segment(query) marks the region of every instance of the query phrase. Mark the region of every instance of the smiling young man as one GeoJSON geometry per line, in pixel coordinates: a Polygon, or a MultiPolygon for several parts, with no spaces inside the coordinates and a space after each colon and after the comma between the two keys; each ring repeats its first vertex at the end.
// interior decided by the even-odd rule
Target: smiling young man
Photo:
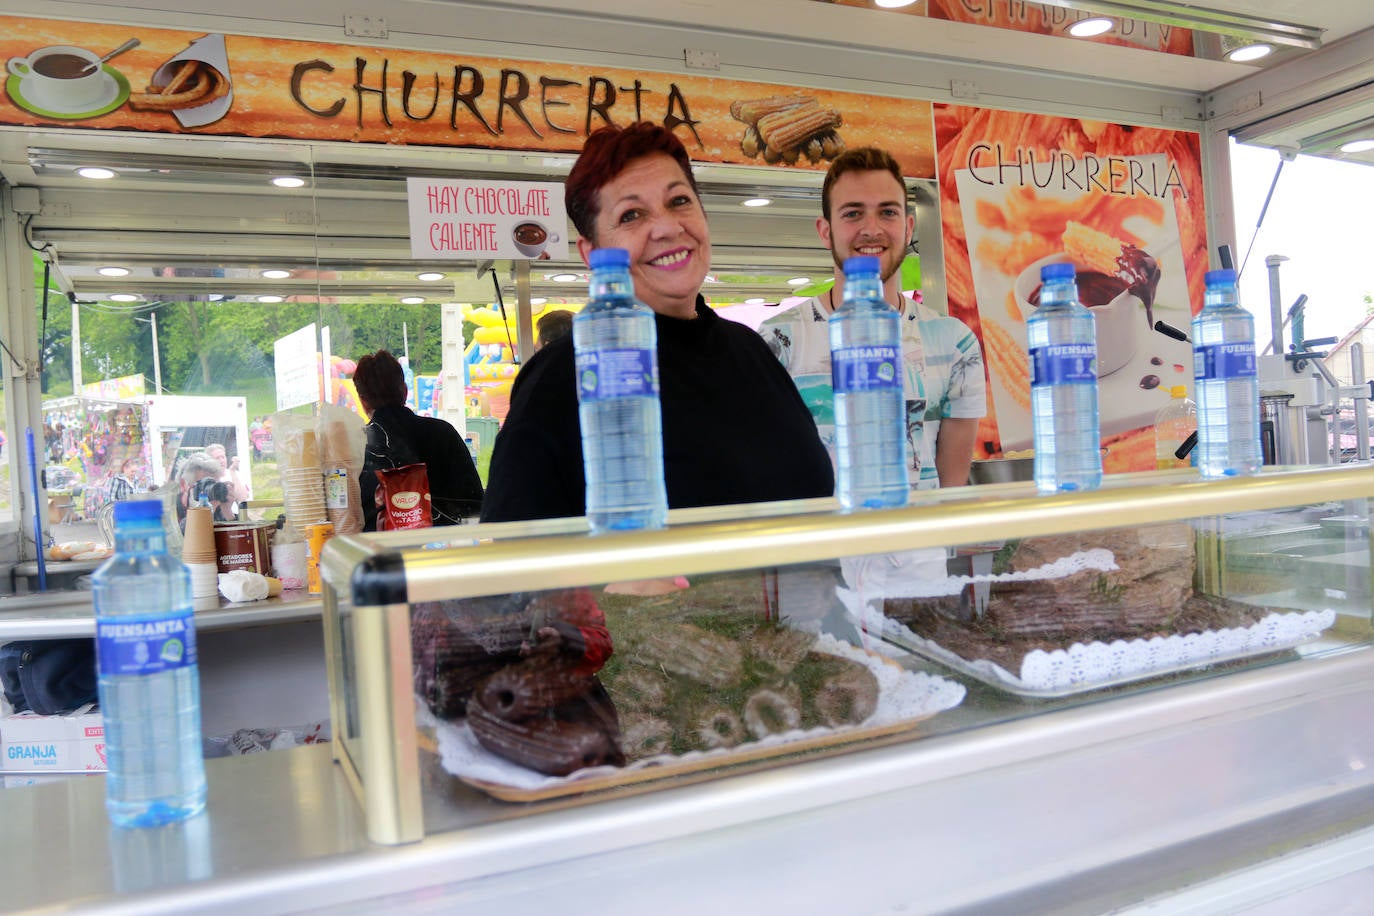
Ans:
{"type": "Polygon", "coordinates": [[[763,323],[759,331],[794,380],[814,418],[833,461],[835,453],[833,397],[827,321],[844,297],[843,262],[851,256],[878,256],[886,301],[901,313],[910,477],[913,489],[967,484],[979,418],[985,414],[985,380],[980,344],[966,325],[902,294],[899,268],[910,246],[914,226],[899,165],[890,154],[875,148],[859,148],[842,153],[832,164],[822,186],[822,215],[815,224],[822,243],[833,253],[835,285],[829,291],[763,323]]]}

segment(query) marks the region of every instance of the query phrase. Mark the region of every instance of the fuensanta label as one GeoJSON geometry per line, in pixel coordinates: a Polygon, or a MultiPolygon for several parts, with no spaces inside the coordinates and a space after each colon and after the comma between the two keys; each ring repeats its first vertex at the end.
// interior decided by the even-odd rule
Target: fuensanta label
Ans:
{"type": "Polygon", "coordinates": [[[102,676],[149,675],[171,671],[195,664],[197,660],[195,630],[192,610],[188,608],[170,615],[134,616],[98,621],[96,637],[99,669],[102,676]]]}
{"type": "Polygon", "coordinates": [[[835,350],[832,355],[832,387],[836,393],[843,394],[886,389],[902,389],[902,380],[898,368],[900,357],[899,348],[891,346],[862,346],[835,350]]]}
{"type": "Polygon", "coordinates": [[[1031,387],[1058,384],[1092,384],[1097,381],[1096,366],[1096,349],[1091,343],[1074,343],[1030,348],[1031,387]]]}
{"type": "Polygon", "coordinates": [[[648,396],[658,394],[659,386],[656,351],[637,348],[626,348],[577,353],[576,365],[579,382],[579,400],[584,403],[615,398],[648,396]]]}
{"type": "Polygon", "coordinates": [[[1249,378],[1257,376],[1254,347],[1251,342],[1197,346],[1194,352],[1194,363],[1195,379],[1199,381],[1249,378]]]}

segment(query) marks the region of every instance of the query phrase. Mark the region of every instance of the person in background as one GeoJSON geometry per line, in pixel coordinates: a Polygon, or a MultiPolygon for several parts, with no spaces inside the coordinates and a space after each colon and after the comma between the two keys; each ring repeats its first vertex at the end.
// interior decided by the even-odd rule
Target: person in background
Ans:
{"type": "MultiPolygon", "coordinates": [[[[807,409],[792,382],[757,334],[745,326],[719,317],[699,294],[711,261],[710,232],[685,147],[668,129],[643,121],[624,127],[603,127],[590,135],[565,184],[566,209],[580,235],[576,246],[585,263],[594,247],[628,249],[636,296],[656,313],[664,462],[669,508],[831,496],[834,486],[832,468],[807,409]]],[[[494,447],[482,521],[504,521],[585,515],[585,486],[572,338],[568,335],[540,349],[523,367],[512,388],[510,410],[494,447]]]]}
{"type": "Polygon", "coordinates": [[[180,490],[178,501],[178,522],[184,525],[187,508],[199,504],[202,494],[209,500],[211,487],[218,481],[223,469],[223,465],[206,453],[197,453],[186,459],[177,474],[180,490]]]}
{"type": "Polygon", "coordinates": [[[364,531],[377,531],[376,471],[419,463],[426,465],[431,495],[431,509],[435,525],[454,525],[477,513],[483,504],[483,487],[470,453],[455,428],[441,419],[418,416],[405,405],[407,393],[404,371],[398,360],[386,349],[358,359],[353,379],[360,404],[370,421],[366,424],[367,448],[360,479],[361,499],[364,516],[364,531]]]}
{"type": "Polygon", "coordinates": [[[560,309],[543,313],[536,323],[537,338],[535,344],[536,351],[564,336],[571,334],[573,317],[572,312],[560,309]]]}
{"type": "Polygon", "coordinates": [[[843,261],[858,254],[878,256],[886,301],[902,315],[902,346],[904,359],[910,481],[913,488],[966,485],[968,481],[979,419],[986,413],[983,358],[977,339],[963,322],[935,311],[901,293],[901,264],[910,246],[914,225],[899,164],[889,153],[872,147],[847,150],[832,162],[822,185],[822,215],[815,224],[821,241],[832,253],[835,280],[831,290],[761,324],[760,333],[794,379],[814,418],[833,460],[835,436],[829,341],[827,322],[844,297],[843,261]]]}
{"type": "Polygon", "coordinates": [[[110,494],[111,503],[127,500],[133,497],[137,491],[135,480],[137,471],[138,459],[130,456],[123,461],[117,474],[111,479],[110,494]]]}
{"type": "Polygon", "coordinates": [[[234,504],[234,516],[238,515],[239,509],[238,504],[249,499],[250,493],[246,483],[239,479],[239,456],[229,457],[228,450],[217,442],[205,446],[205,453],[220,463],[220,473],[218,479],[228,485],[229,501],[234,504]]]}

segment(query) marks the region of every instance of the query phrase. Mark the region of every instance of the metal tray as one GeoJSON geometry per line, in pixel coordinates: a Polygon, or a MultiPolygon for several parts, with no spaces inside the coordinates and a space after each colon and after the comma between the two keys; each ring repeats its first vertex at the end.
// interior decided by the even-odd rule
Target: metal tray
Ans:
{"type": "MultiPolygon", "coordinates": [[[[463,782],[501,801],[530,802],[614,789],[704,773],[898,735],[916,729],[921,722],[960,704],[965,696],[963,686],[933,674],[906,671],[894,660],[869,652],[871,658],[904,671],[908,676],[932,682],[928,689],[933,704],[917,715],[873,725],[862,724],[840,728],[820,728],[773,737],[761,742],[749,742],[730,749],[646,758],[622,768],[599,767],[562,777],[543,777],[539,786],[518,785],[475,776],[441,763],[443,771],[463,782]]],[[[432,748],[442,756],[446,741],[474,742],[466,722],[438,722],[418,711],[424,707],[421,700],[416,713],[422,723],[427,719],[436,732],[432,748]]],[[[516,764],[505,762],[508,766],[519,769],[516,764]]]]}
{"type": "Polygon", "coordinates": [[[1099,680],[1087,681],[1059,687],[1039,688],[1029,686],[989,660],[968,660],[935,642],[919,636],[897,621],[887,619],[882,636],[885,641],[982,683],[1015,696],[1034,699],[1058,699],[1194,671],[1220,664],[1259,658],[1288,651],[1320,638],[1324,630],[1335,624],[1335,616],[1332,612],[1330,622],[1303,636],[1266,646],[1262,649],[1219,654],[1171,665],[1099,680]],[[998,670],[1007,676],[998,675],[998,670]]]}

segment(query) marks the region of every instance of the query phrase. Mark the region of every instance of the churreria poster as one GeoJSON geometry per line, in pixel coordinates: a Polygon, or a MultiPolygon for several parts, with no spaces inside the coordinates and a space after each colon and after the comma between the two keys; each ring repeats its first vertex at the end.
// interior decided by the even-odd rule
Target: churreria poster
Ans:
{"type": "Polygon", "coordinates": [[[1099,396],[1105,468],[1111,472],[1154,468],[1152,428],[1155,413],[1168,399],[1171,385],[1192,386],[1191,346],[1153,330],[1156,320],[1186,331],[1193,311],[1200,307],[1207,260],[1199,139],[1195,133],[938,104],[935,113],[938,169],[950,313],[973,327],[982,342],[989,378],[989,412],[980,429],[976,457],[988,457],[1031,448],[1025,320],[1038,302],[1040,266],[1057,261],[1073,262],[1078,271],[1080,299],[1093,310],[1097,323],[1099,396]]]}

